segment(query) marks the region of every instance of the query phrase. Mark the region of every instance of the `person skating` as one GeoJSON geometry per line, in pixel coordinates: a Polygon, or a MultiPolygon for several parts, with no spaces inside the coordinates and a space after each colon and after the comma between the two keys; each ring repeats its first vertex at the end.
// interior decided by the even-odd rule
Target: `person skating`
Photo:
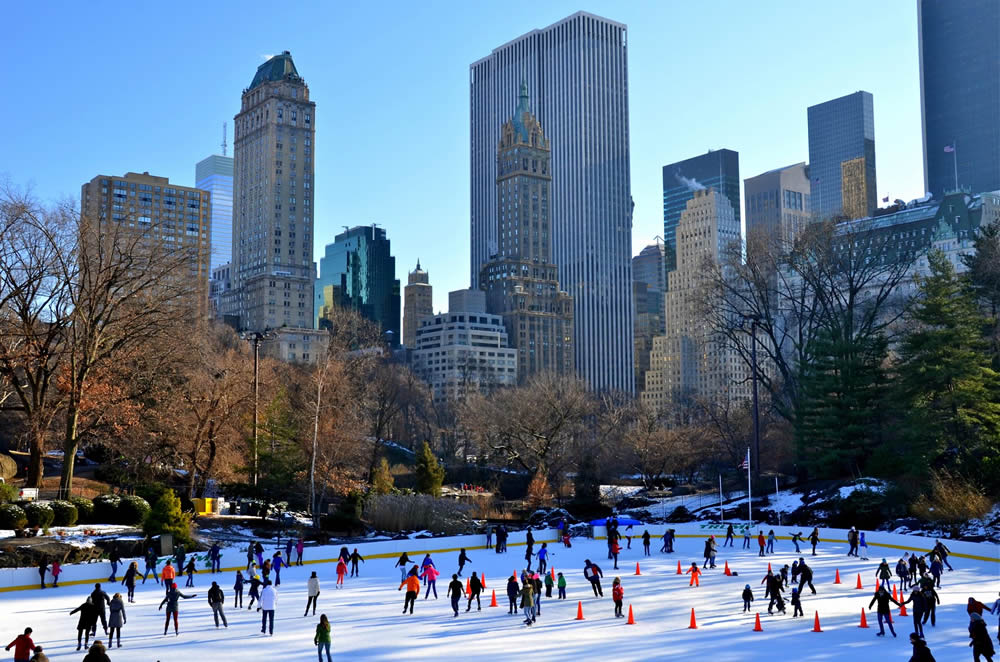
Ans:
{"type": "Polygon", "coordinates": [[[161,576],[165,589],[165,593],[169,594],[171,590],[171,586],[176,578],[176,571],[169,559],[161,572],[161,576]]]}
{"type": "Polygon", "coordinates": [[[44,654],[42,646],[36,645],[33,649],[34,655],[30,658],[29,662],[49,662],[49,658],[44,654]]]}
{"type": "Polygon", "coordinates": [[[792,588],[790,603],[793,607],[793,618],[804,615],[803,611],[799,592],[797,588],[792,588]]]}
{"type": "Polygon", "coordinates": [[[436,565],[431,557],[430,553],[427,553],[421,563],[421,569],[422,569],[428,566],[436,567],[436,565]]]}
{"type": "Polygon", "coordinates": [[[928,609],[925,595],[919,587],[914,586],[908,599],[902,602],[903,605],[912,604],[911,613],[913,621],[914,633],[923,638],[924,634],[922,619],[928,609]]]}
{"type": "Polygon", "coordinates": [[[749,584],[746,584],[744,589],[742,593],[742,598],[744,605],[743,612],[749,612],[751,609],[751,604],[754,600],[754,596],[749,584]]]}
{"type": "Polygon", "coordinates": [[[699,578],[701,574],[701,569],[698,567],[696,562],[693,562],[690,568],[686,572],[685,574],[690,574],[691,578],[689,583],[689,587],[693,586],[696,587],[700,587],[700,583],[699,578]]]}
{"type": "Polygon", "coordinates": [[[715,568],[716,566],[717,543],[713,534],[706,540],[704,553],[705,555],[705,565],[711,568],[715,568]]]}
{"type": "Polygon", "coordinates": [[[263,558],[264,548],[260,541],[256,541],[254,544],[254,552],[257,562],[258,567],[262,568],[264,563],[263,558]]]}
{"type": "Polygon", "coordinates": [[[849,544],[849,550],[847,554],[848,558],[852,556],[857,557],[858,555],[858,533],[853,525],[847,534],[847,541],[849,544]]]}
{"type": "Polygon", "coordinates": [[[790,579],[791,583],[796,583],[799,570],[799,565],[797,560],[793,562],[790,571],[790,579]]]}
{"type": "Polygon", "coordinates": [[[622,612],[623,608],[624,590],[621,581],[619,577],[615,577],[612,586],[612,596],[614,604],[614,614],[617,619],[624,616],[622,612]]]}
{"type": "Polygon", "coordinates": [[[343,587],[345,577],[348,571],[348,567],[343,558],[339,558],[337,562],[336,568],[337,580],[335,584],[335,588],[338,589],[343,587]]]}
{"type": "Polygon", "coordinates": [[[990,608],[986,605],[980,602],[973,597],[969,597],[967,604],[967,612],[970,616],[974,613],[978,613],[981,617],[986,612],[990,612],[990,608]]]}
{"type": "Polygon", "coordinates": [[[817,592],[812,582],[813,574],[812,569],[805,563],[804,558],[799,558],[799,584],[798,589],[800,594],[803,594],[803,589],[807,584],[814,596],[817,592]]]}
{"type": "Polygon", "coordinates": [[[166,596],[161,602],[158,611],[162,609],[165,604],[167,606],[165,623],[164,628],[164,637],[167,633],[172,613],[174,622],[175,636],[179,636],[179,599],[190,599],[198,596],[195,594],[187,595],[180,592],[175,583],[170,585],[169,591],[166,596]]]}
{"type": "Polygon", "coordinates": [[[544,576],[545,596],[548,598],[552,598],[552,590],[554,586],[555,582],[553,578],[551,573],[545,573],[544,576]]]}
{"type": "Polygon", "coordinates": [[[272,568],[275,573],[275,579],[274,583],[275,587],[280,586],[280,572],[283,567],[288,567],[288,565],[280,550],[273,555],[272,560],[272,568]]]}
{"type": "Polygon", "coordinates": [[[539,573],[536,573],[532,576],[531,581],[535,603],[535,609],[533,621],[541,614],[542,583],[539,573]]]}
{"type": "Polygon", "coordinates": [[[775,607],[783,614],[785,613],[785,606],[782,594],[784,589],[779,577],[775,575],[772,571],[768,571],[767,575],[763,579],[761,583],[766,585],[764,598],[770,597],[770,601],[768,607],[768,614],[772,614],[775,607]]]}
{"type": "Polygon", "coordinates": [[[591,584],[595,597],[603,597],[603,592],[600,581],[603,576],[603,573],[599,567],[588,559],[585,562],[584,576],[591,584]]]}
{"type": "Polygon", "coordinates": [[[547,567],[548,553],[547,543],[543,542],[537,554],[538,564],[538,573],[544,574],[547,567]]]}
{"type": "Polygon", "coordinates": [[[758,557],[765,557],[766,540],[762,531],[758,531],[758,540],[759,552],[758,557]]]}
{"type": "Polygon", "coordinates": [[[876,570],[876,581],[879,586],[888,587],[890,581],[892,576],[892,572],[887,561],[884,557],[876,570]]]}
{"type": "Polygon", "coordinates": [[[989,636],[988,629],[982,616],[976,613],[972,613],[970,617],[969,629],[970,645],[973,649],[973,656],[974,662],[980,662],[980,656],[984,656],[987,662],[993,662],[994,648],[991,640],[989,636]]]}
{"type": "Polygon", "coordinates": [[[779,578],[781,582],[783,587],[788,587],[790,581],[789,576],[790,568],[786,563],[779,571],[779,578]]]}
{"type": "Polygon", "coordinates": [[[143,579],[142,583],[144,584],[150,572],[158,585],[159,583],[159,579],[157,575],[156,568],[158,557],[152,546],[147,551],[147,552],[144,558],[145,562],[145,570],[143,574],[143,579]]]}
{"type": "Polygon", "coordinates": [[[559,572],[557,575],[557,579],[558,599],[562,600],[566,599],[566,591],[567,583],[563,573],[559,572]]]}
{"type": "Polygon", "coordinates": [[[915,632],[909,635],[909,639],[912,646],[912,655],[909,662],[936,662],[924,639],[915,632]]]}
{"type": "Polygon", "coordinates": [[[414,574],[410,574],[401,583],[398,590],[402,590],[405,585],[407,590],[405,596],[403,612],[405,615],[409,607],[409,614],[413,614],[413,610],[416,599],[420,589],[420,578],[414,574]]]}
{"type": "Polygon", "coordinates": [[[941,588],[941,577],[943,573],[943,565],[940,559],[936,554],[932,556],[932,560],[930,564],[930,574],[934,578],[935,588],[941,588]]]}
{"type": "Polygon", "coordinates": [[[192,556],[188,562],[184,570],[187,577],[185,587],[194,587],[194,583],[193,576],[196,570],[195,565],[195,556],[192,556]]]}
{"type": "Polygon", "coordinates": [[[264,634],[267,628],[267,634],[273,636],[274,617],[278,597],[276,589],[274,585],[266,582],[261,593],[260,602],[262,616],[261,633],[264,634]]]}
{"type": "Polygon", "coordinates": [[[401,574],[401,581],[405,581],[407,571],[409,564],[413,562],[408,556],[406,552],[404,551],[397,562],[394,567],[400,568],[401,574]]]}
{"type": "Polygon", "coordinates": [[[520,593],[520,588],[516,576],[514,574],[508,578],[507,587],[506,589],[509,603],[508,606],[508,614],[510,615],[515,613],[518,609],[518,605],[517,601],[520,593]]]}
{"type": "Polygon", "coordinates": [[[248,594],[250,599],[248,605],[247,610],[252,610],[255,600],[258,604],[257,611],[260,612],[260,590],[262,583],[261,576],[254,574],[249,581],[250,587],[248,594]]]}
{"type": "Polygon", "coordinates": [[[221,547],[216,543],[214,541],[209,551],[209,556],[211,563],[211,571],[213,574],[221,571],[221,547]]]}
{"type": "Polygon", "coordinates": [[[859,534],[859,551],[861,560],[868,560],[868,549],[865,532],[861,531],[859,534]]]}
{"type": "Polygon", "coordinates": [[[644,555],[647,556],[651,556],[650,547],[651,537],[648,530],[644,530],[642,535],[644,555]]]}
{"type": "Polygon", "coordinates": [[[795,553],[801,553],[799,543],[804,543],[802,536],[802,531],[798,532],[793,532],[791,535],[791,540],[795,548],[795,553]]]}
{"type": "Polygon", "coordinates": [[[530,627],[534,621],[534,599],[532,583],[529,581],[524,581],[520,594],[520,607],[523,611],[525,618],[524,624],[530,627]]]}
{"type": "Polygon", "coordinates": [[[472,560],[467,556],[465,548],[461,548],[458,560],[459,569],[457,574],[461,577],[465,564],[472,560]]]}
{"type": "Polygon", "coordinates": [[[818,527],[814,527],[813,531],[810,533],[809,538],[812,550],[812,555],[816,557],[816,548],[820,540],[818,529],[818,527]]]}
{"type": "Polygon", "coordinates": [[[459,602],[464,594],[464,589],[462,584],[458,578],[458,574],[453,574],[451,583],[449,583],[446,596],[450,599],[452,608],[454,613],[454,617],[458,617],[459,613],[459,602]]]}
{"type": "Polygon", "coordinates": [[[48,565],[46,557],[42,557],[39,562],[38,568],[38,572],[40,577],[40,589],[45,589],[45,576],[48,570],[48,565]]]}
{"type": "Polygon", "coordinates": [[[87,655],[83,658],[83,662],[110,662],[110,659],[106,652],[106,650],[101,640],[95,640],[94,644],[89,648],[87,655]]]}
{"type": "Polygon", "coordinates": [[[14,662],[29,662],[29,657],[35,646],[31,637],[33,629],[29,627],[24,630],[23,634],[19,635],[5,647],[6,652],[14,648],[14,662]]]}
{"type": "Polygon", "coordinates": [[[663,542],[660,551],[662,553],[667,553],[669,540],[668,535],[669,537],[670,530],[668,529],[663,532],[662,539],[663,542]]]}
{"type": "Polygon", "coordinates": [[[207,595],[209,605],[213,612],[213,616],[216,628],[219,628],[219,621],[221,617],[224,628],[228,628],[228,623],[224,611],[224,592],[219,586],[217,582],[213,581],[207,595]]]}
{"type": "Polygon", "coordinates": [[[613,559],[613,569],[618,570],[618,558],[621,551],[621,547],[617,541],[613,541],[610,546],[611,555],[613,559]]]}
{"type": "Polygon", "coordinates": [[[296,565],[301,566],[303,565],[304,541],[303,537],[299,537],[296,543],[295,547],[297,559],[296,561],[296,565]]]}
{"type": "Polygon", "coordinates": [[[113,583],[118,581],[116,577],[118,566],[121,562],[121,558],[116,547],[113,547],[109,555],[109,559],[111,567],[111,573],[107,581],[113,583]]]}
{"type": "Polygon", "coordinates": [[[937,555],[945,566],[946,565],[948,570],[952,571],[953,569],[947,559],[950,554],[950,550],[939,540],[936,540],[933,550],[937,555]]]}
{"type": "MultiPolygon", "coordinates": [[[[1000,599],[997,599],[993,605],[990,609],[990,613],[1000,615],[1000,599]]],[[[999,643],[1000,641],[1000,619],[998,619],[998,630],[997,637],[999,643]]]]}
{"type": "Polygon", "coordinates": [[[431,564],[424,567],[420,577],[424,581],[426,588],[424,600],[427,600],[432,591],[433,591],[436,600],[438,599],[438,595],[436,591],[436,579],[440,576],[440,572],[431,564]]]}
{"type": "Polygon", "coordinates": [[[91,635],[91,631],[96,625],[98,618],[98,613],[97,608],[94,604],[93,598],[88,596],[85,602],[71,612],[70,615],[80,612],[77,628],[78,632],[78,642],[77,651],[81,650],[81,639],[83,642],[83,646],[89,649],[89,640],[91,635]]]}
{"type": "Polygon", "coordinates": [[[358,562],[364,563],[365,561],[364,557],[359,553],[357,548],[354,549],[350,557],[351,561],[351,577],[360,576],[358,562]]]}
{"type": "Polygon", "coordinates": [[[286,565],[292,563],[292,552],[294,544],[294,541],[290,536],[286,541],[284,558],[286,565]]]}
{"type": "Polygon", "coordinates": [[[316,571],[313,571],[310,577],[307,581],[307,604],[303,616],[307,616],[311,606],[314,617],[320,591],[320,582],[316,571]]]}
{"type": "Polygon", "coordinates": [[[731,548],[734,544],[734,536],[735,532],[734,527],[731,523],[727,526],[726,533],[726,537],[722,547],[730,546],[731,548]]]}
{"type": "Polygon", "coordinates": [[[487,524],[486,529],[485,527],[486,545],[487,549],[493,550],[493,527],[491,524],[487,524]]]}
{"type": "Polygon", "coordinates": [[[888,625],[890,631],[895,638],[896,636],[892,623],[890,603],[900,606],[899,602],[892,598],[883,585],[878,590],[870,602],[869,609],[877,603],[877,614],[880,632],[876,636],[885,636],[884,623],[888,625]]]}
{"type": "Polygon", "coordinates": [[[629,523],[625,530],[625,536],[627,543],[626,549],[631,549],[631,544],[633,529],[633,525],[629,523]]]}
{"type": "Polygon", "coordinates": [[[534,554],[531,546],[527,546],[525,552],[525,556],[526,566],[527,570],[531,570],[532,563],[532,559],[535,555],[534,554]]]}
{"type": "MultiPolygon", "coordinates": [[[[94,590],[90,593],[94,606],[97,608],[102,627],[106,636],[108,632],[106,616],[106,605],[110,605],[110,598],[106,592],[102,589],[100,583],[96,583],[94,590]]],[[[96,637],[96,622],[92,630],[92,634],[96,637]]]]}
{"type": "Polygon", "coordinates": [[[124,574],[121,584],[127,587],[127,599],[129,603],[134,603],[134,594],[136,579],[139,573],[137,563],[133,561],[129,566],[124,574]]]}
{"type": "Polygon", "coordinates": [[[323,652],[325,649],[327,662],[332,662],[330,650],[331,644],[331,625],[326,614],[321,614],[314,638],[314,643],[318,648],[318,656],[319,662],[322,662],[323,652]]]}
{"type": "Polygon", "coordinates": [[[525,541],[526,539],[526,545],[529,550],[532,550],[534,545],[535,540],[533,534],[531,527],[529,526],[527,530],[526,536],[525,541]]]}
{"type": "Polygon", "coordinates": [[[121,629],[127,621],[123,600],[120,593],[115,593],[111,601],[109,609],[109,621],[108,648],[114,644],[117,635],[117,647],[121,649],[121,629]]]}
{"type": "Polygon", "coordinates": [[[907,564],[904,558],[901,558],[897,563],[895,567],[895,573],[899,580],[901,590],[905,590],[909,588],[909,572],[907,564]]]}
{"type": "Polygon", "coordinates": [[[254,564],[255,554],[254,556],[255,545],[252,540],[247,547],[247,551],[246,557],[247,559],[246,570],[249,574],[254,564]]]}
{"type": "Polygon", "coordinates": [[[182,571],[185,566],[186,554],[186,549],[182,544],[178,544],[175,548],[174,553],[174,558],[175,566],[178,571],[182,571]]]}
{"type": "Polygon", "coordinates": [[[58,578],[61,573],[61,564],[58,560],[52,561],[52,563],[50,572],[53,578],[53,581],[51,587],[54,588],[58,587],[58,578]]]}
{"type": "Polygon", "coordinates": [[[233,588],[234,592],[234,609],[238,608],[242,609],[243,601],[244,577],[241,570],[237,570],[233,588]]]}
{"type": "Polygon", "coordinates": [[[776,538],[774,530],[769,530],[768,534],[767,541],[766,553],[770,554],[774,554],[774,546],[776,538]]]}
{"type": "Polygon", "coordinates": [[[929,619],[932,627],[936,627],[936,606],[941,602],[939,594],[935,591],[933,585],[922,587],[926,606],[926,610],[922,619],[922,624],[926,625],[929,619]]]}

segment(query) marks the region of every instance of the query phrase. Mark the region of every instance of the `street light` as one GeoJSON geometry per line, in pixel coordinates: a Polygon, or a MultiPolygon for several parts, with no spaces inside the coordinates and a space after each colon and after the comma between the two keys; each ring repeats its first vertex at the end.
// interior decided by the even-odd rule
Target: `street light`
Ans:
{"type": "Polygon", "coordinates": [[[263,332],[247,332],[242,335],[243,339],[252,343],[253,349],[253,397],[254,401],[253,416],[252,468],[252,485],[257,486],[258,480],[259,409],[258,405],[259,397],[259,344],[273,336],[269,331],[263,332]]]}

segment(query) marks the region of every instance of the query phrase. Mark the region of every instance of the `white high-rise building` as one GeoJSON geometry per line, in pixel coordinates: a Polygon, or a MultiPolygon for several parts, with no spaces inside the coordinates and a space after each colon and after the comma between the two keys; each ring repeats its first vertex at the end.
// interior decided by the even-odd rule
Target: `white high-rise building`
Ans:
{"type": "Polygon", "coordinates": [[[470,66],[471,164],[471,281],[474,288],[480,287],[480,269],[498,250],[496,151],[502,125],[517,105],[522,80],[533,93],[533,111],[552,143],[552,261],[558,265],[558,282],[574,300],[574,342],[576,371],[593,389],[633,392],[633,317],[631,287],[631,202],[630,184],[627,43],[626,25],[580,11],[548,27],[519,36],[470,66]]]}
{"type": "Polygon", "coordinates": [[[211,267],[212,271],[231,261],[232,251],[233,157],[211,155],[196,164],[196,188],[211,193],[211,267]]]}

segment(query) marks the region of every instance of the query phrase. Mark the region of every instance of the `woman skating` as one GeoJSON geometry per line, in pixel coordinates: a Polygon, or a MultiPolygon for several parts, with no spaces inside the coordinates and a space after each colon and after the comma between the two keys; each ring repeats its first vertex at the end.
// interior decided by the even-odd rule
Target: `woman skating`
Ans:
{"type": "Polygon", "coordinates": [[[164,628],[164,637],[167,633],[172,614],[173,618],[175,631],[175,636],[179,636],[179,626],[178,622],[179,610],[179,601],[181,598],[186,599],[194,598],[198,594],[187,595],[180,592],[177,588],[175,582],[171,587],[165,598],[162,600],[158,610],[162,609],[165,604],[167,606],[165,623],[164,628]]]}
{"type": "Polygon", "coordinates": [[[244,578],[241,570],[237,570],[234,585],[234,609],[240,608],[241,609],[243,605],[243,598],[244,578]]]}
{"type": "MultiPolygon", "coordinates": [[[[136,578],[138,575],[138,567],[136,562],[132,562],[127,569],[123,577],[121,584],[125,585],[127,589],[127,599],[129,603],[133,603],[136,578]]],[[[109,639],[109,645],[111,643],[109,639]]]]}
{"type": "Polygon", "coordinates": [[[117,635],[117,647],[121,649],[121,629],[127,621],[123,600],[120,593],[115,593],[110,603],[108,624],[109,628],[108,641],[108,647],[113,646],[117,635]]]}
{"type": "Polygon", "coordinates": [[[98,619],[98,611],[93,602],[92,598],[88,597],[85,602],[71,612],[70,615],[74,614],[79,612],[78,627],[78,642],[77,651],[81,650],[81,639],[83,647],[89,648],[89,641],[91,629],[95,627],[98,619]]]}
{"type": "Polygon", "coordinates": [[[255,600],[258,604],[258,611],[260,611],[259,601],[260,603],[260,589],[262,582],[259,575],[253,575],[250,580],[250,584],[249,595],[250,599],[247,610],[252,610],[255,600]]]}
{"type": "Polygon", "coordinates": [[[307,603],[303,617],[307,616],[310,608],[311,607],[313,611],[313,615],[315,615],[316,607],[320,593],[320,583],[316,571],[313,571],[307,582],[307,603]]]}
{"type": "Polygon", "coordinates": [[[327,662],[332,662],[330,650],[331,644],[331,625],[325,613],[320,616],[320,621],[316,629],[316,633],[314,637],[314,643],[318,648],[318,661],[322,662],[324,649],[326,653],[327,662]]]}
{"type": "Polygon", "coordinates": [[[425,582],[426,588],[424,600],[428,599],[429,595],[433,591],[436,600],[438,597],[436,590],[436,579],[441,575],[432,564],[423,568],[423,572],[420,574],[420,578],[425,582]]]}

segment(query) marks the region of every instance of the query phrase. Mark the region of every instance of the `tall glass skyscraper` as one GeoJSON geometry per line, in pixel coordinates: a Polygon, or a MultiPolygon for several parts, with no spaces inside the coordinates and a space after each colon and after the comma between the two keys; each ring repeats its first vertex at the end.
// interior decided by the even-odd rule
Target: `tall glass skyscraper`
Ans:
{"type": "Polygon", "coordinates": [[[740,181],[738,152],[727,149],[709,151],[705,154],[667,165],[662,167],[664,231],[664,260],[665,274],[676,269],[676,229],[682,213],[687,208],[687,202],[693,199],[695,190],[710,188],[725,195],[736,215],[737,224],[740,220],[740,181]]]}
{"type": "Polygon", "coordinates": [[[939,199],[947,191],[965,187],[975,193],[1000,189],[1000,3],[995,0],[919,0],[918,8],[925,189],[939,199]],[[946,152],[945,146],[955,151],[946,152]]]}
{"type": "Polygon", "coordinates": [[[807,111],[808,123],[809,165],[811,181],[811,200],[814,217],[824,219],[845,214],[856,218],[872,215],[877,205],[873,102],[872,93],[859,91],[852,94],[809,107],[807,111]]]}
{"type": "Polygon", "coordinates": [[[211,271],[231,261],[232,251],[233,166],[233,157],[212,155],[196,164],[196,188],[207,191],[211,194],[211,271]]]}
{"type": "Polygon", "coordinates": [[[534,113],[552,144],[552,259],[558,266],[558,282],[574,300],[574,343],[576,371],[595,390],[634,391],[632,354],[631,255],[631,224],[632,204],[630,188],[627,41],[625,25],[580,11],[548,27],[529,32],[495,49],[490,55],[470,65],[471,283],[477,289],[482,265],[498,252],[496,164],[501,127],[517,106],[521,81],[532,91],[534,113]]]}

